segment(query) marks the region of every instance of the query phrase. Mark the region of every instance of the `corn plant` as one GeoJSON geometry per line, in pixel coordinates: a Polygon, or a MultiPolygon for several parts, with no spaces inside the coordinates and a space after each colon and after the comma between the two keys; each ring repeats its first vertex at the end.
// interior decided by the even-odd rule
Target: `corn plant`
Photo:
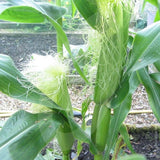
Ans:
{"type": "MultiPolygon", "coordinates": [[[[16,113],[6,122],[0,132],[0,155],[5,160],[18,160],[22,158],[26,160],[38,159],[40,150],[53,138],[57,135],[58,140],[63,153],[63,159],[68,160],[71,147],[74,139],[88,143],[95,160],[109,160],[110,153],[116,144],[119,132],[131,151],[134,152],[129,141],[129,136],[127,136],[127,130],[123,123],[130,110],[132,97],[133,93],[139,84],[143,84],[146,89],[151,107],[158,121],[160,121],[160,65],[158,62],[160,59],[160,51],[159,47],[160,37],[160,22],[155,23],[149,27],[136,33],[133,41],[131,50],[127,54],[128,30],[132,7],[131,1],[127,0],[74,0],[76,7],[92,28],[96,30],[100,35],[100,51],[93,98],[95,105],[92,121],[91,130],[91,137],[86,133],[80,127],[74,120],[66,84],[64,74],[60,74],[63,78],[61,79],[57,99],[53,98],[46,90],[45,82],[42,81],[42,85],[35,86],[18,71],[9,57],[4,55],[0,55],[0,90],[4,93],[14,98],[37,104],[39,108],[42,105],[50,109],[48,112],[34,113],[29,113],[23,110],[16,113]],[[150,73],[147,66],[153,63],[157,69],[157,73],[150,73]],[[111,116],[111,110],[115,113],[111,116]],[[61,89],[61,87],[66,89],[61,89]]],[[[62,9],[52,10],[48,11],[46,5],[38,5],[31,0],[25,1],[18,1],[10,0],[11,4],[3,5],[3,9],[0,14],[0,19],[21,22],[43,22],[45,18],[51,22],[59,34],[63,43],[73,58],[66,36],[61,27],[57,22],[55,16],[62,9]]],[[[131,157],[121,157],[113,156],[113,159],[128,159],[145,160],[144,156],[138,156],[133,154],[131,157]]],[[[56,83],[53,76],[48,86],[56,83]]],[[[56,90],[56,87],[51,87],[51,90],[56,90]]],[[[74,65],[78,68],[76,63],[73,59],[74,65]]],[[[48,77],[48,71],[46,70],[46,77],[48,77]]],[[[85,78],[80,70],[79,71],[84,79],[85,78]]],[[[117,150],[115,149],[115,155],[117,155],[117,150]]]]}

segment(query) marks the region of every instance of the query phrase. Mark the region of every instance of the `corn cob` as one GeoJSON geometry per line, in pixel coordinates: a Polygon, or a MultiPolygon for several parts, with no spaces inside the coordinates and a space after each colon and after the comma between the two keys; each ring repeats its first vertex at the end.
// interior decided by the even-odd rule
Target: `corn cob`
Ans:
{"type": "Polygon", "coordinates": [[[118,0],[97,0],[97,5],[98,3],[100,15],[98,19],[99,20],[101,25],[100,24],[97,28],[97,29],[100,35],[101,33],[101,46],[98,66],[95,89],[94,94],[94,99],[96,103],[101,105],[106,102],[107,103],[113,95],[119,84],[123,70],[126,57],[126,49],[128,37],[128,30],[130,18],[130,6],[128,2],[127,4],[127,0],[126,1],[118,0]]]}
{"type": "MultiPolygon", "coordinates": [[[[39,73],[37,81],[37,87],[51,99],[59,105],[59,106],[64,108],[70,116],[73,116],[72,108],[68,91],[65,75],[66,73],[66,66],[63,65],[58,59],[54,59],[51,57],[47,58],[43,57],[43,64],[47,63],[45,64],[48,66],[44,66],[41,68],[43,68],[39,73]],[[46,58],[46,62],[45,60],[46,58]]],[[[70,150],[73,144],[74,140],[74,138],[70,129],[69,125],[66,123],[64,123],[59,129],[57,133],[57,138],[63,154],[64,159],[68,159],[66,158],[69,157],[70,150]]],[[[44,106],[33,104],[32,106],[32,110],[35,112],[44,112],[51,111],[51,110],[44,106]]]]}

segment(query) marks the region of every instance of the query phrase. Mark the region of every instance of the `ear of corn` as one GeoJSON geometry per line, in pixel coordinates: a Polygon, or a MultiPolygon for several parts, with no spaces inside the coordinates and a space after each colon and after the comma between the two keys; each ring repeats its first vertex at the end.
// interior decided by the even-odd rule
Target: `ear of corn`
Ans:
{"type": "Polygon", "coordinates": [[[97,0],[99,15],[97,21],[100,21],[97,30],[101,36],[100,37],[100,46],[98,66],[95,85],[94,94],[94,99],[96,106],[100,108],[99,110],[95,110],[93,117],[99,116],[98,118],[94,118],[98,121],[93,121],[92,128],[92,138],[99,151],[99,155],[95,156],[95,160],[100,160],[103,155],[104,150],[106,145],[107,138],[110,122],[110,117],[111,115],[110,110],[108,107],[111,99],[119,85],[123,71],[124,66],[126,58],[126,50],[128,38],[128,30],[130,19],[130,6],[129,1],[125,0],[97,0]],[[96,125],[96,132],[93,131],[96,125]]]}
{"type": "MultiPolygon", "coordinates": [[[[33,73],[32,79],[33,78],[37,87],[51,99],[55,102],[60,106],[66,110],[71,117],[73,115],[72,110],[71,102],[70,101],[70,97],[68,91],[65,74],[66,74],[66,66],[60,62],[60,60],[56,58],[54,58],[50,56],[42,57],[44,56],[35,56],[31,67],[33,66],[33,69],[36,73],[37,74],[33,73]]],[[[44,106],[33,104],[32,107],[32,111],[34,112],[38,112],[51,111],[51,110],[44,106]]]]}
{"type": "Polygon", "coordinates": [[[121,1],[123,0],[97,0],[97,3],[99,7],[100,16],[98,20],[96,21],[100,21],[100,25],[97,29],[99,33],[101,36],[101,46],[98,66],[95,89],[94,94],[94,99],[96,103],[101,105],[102,104],[109,101],[112,96],[117,88],[119,84],[123,70],[126,57],[126,49],[128,37],[128,30],[130,18],[130,6],[127,0],[121,1]]]}
{"type": "MultiPolygon", "coordinates": [[[[40,59],[38,60],[40,65],[38,68],[38,77],[36,83],[37,83],[37,87],[51,99],[55,102],[61,107],[62,107],[67,111],[70,116],[73,116],[72,108],[68,91],[65,75],[66,73],[66,66],[65,66],[57,59],[53,59],[53,58],[49,56],[50,57],[42,57],[44,58],[39,57],[40,59]],[[41,66],[42,64],[43,64],[42,69],[41,66]],[[41,64],[41,60],[42,60],[42,63],[41,64]]],[[[74,141],[74,138],[70,129],[70,128],[67,123],[64,123],[59,129],[57,132],[57,136],[58,142],[60,146],[64,157],[68,157],[69,153],[74,141]]],[[[32,110],[35,112],[43,112],[52,111],[47,108],[47,107],[34,104],[32,106],[32,110]]]]}
{"type": "Polygon", "coordinates": [[[110,114],[111,112],[109,108],[106,107],[108,106],[102,106],[99,112],[97,127],[96,141],[96,145],[97,149],[101,152],[103,152],[106,144],[108,134],[109,126],[110,125],[105,125],[110,123],[110,118],[111,114],[110,114]]]}

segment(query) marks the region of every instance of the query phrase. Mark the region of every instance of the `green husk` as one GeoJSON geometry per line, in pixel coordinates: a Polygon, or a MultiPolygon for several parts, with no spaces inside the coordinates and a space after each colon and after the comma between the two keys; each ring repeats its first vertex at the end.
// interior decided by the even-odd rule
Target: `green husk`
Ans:
{"type": "MultiPolygon", "coordinates": [[[[33,72],[32,78],[34,79],[35,83],[36,86],[51,99],[55,102],[60,106],[66,110],[71,116],[73,115],[72,111],[72,107],[66,81],[66,75],[65,77],[67,67],[58,59],[50,56],[42,57],[44,56],[34,56],[32,64],[33,72]],[[43,63],[43,67],[42,65],[43,63]]],[[[44,112],[51,111],[51,110],[44,106],[33,104],[32,107],[32,111],[35,112],[44,112]]]]}
{"type": "Polygon", "coordinates": [[[98,7],[99,9],[100,15],[97,21],[100,21],[101,26],[100,24],[97,28],[97,30],[101,36],[101,40],[100,44],[101,46],[99,60],[95,86],[94,97],[94,99],[96,103],[101,105],[104,103],[108,103],[108,102],[115,92],[115,91],[118,87],[123,72],[124,64],[124,63],[126,59],[126,51],[128,36],[128,30],[130,18],[130,6],[127,0],[124,1],[120,0],[97,0],[98,7]]]}
{"type": "Polygon", "coordinates": [[[99,16],[97,19],[99,25],[98,25],[96,29],[100,36],[99,44],[100,46],[98,66],[95,84],[94,95],[94,99],[97,108],[98,107],[101,109],[96,109],[93,114],[92,129],[91,128],[92,134],[92,139],[96,145],[99,151],[99,155],[95,156],[95,160],[100,160],[103,154],[104,149],[106,145],[108,132],[110,124],[110,117],[111,115],[109,107],[110,107],[110,101],[115,92],[119,85],[122,76],[126,58],[127,56],[127,51],[128,31],[131,13],[130,0],[97,0],[99,16]],[[94,131],[96,127],[96,132],[94,131]]]}
{"type": "MultiPolygon", "coordinates": [[[[38,71],[37,73],[38,77],[36,83],[37,87],[43,92],[51,99],[55,102],[61,107],[65,109],[70,116],[73,116],[73,113],[70,98],[68,91],[65,74],[66,74],[66,67],[59,59],[55,59],[49,56],[47,57],[38,57],[38,64],[40,64],[41,65],[36,67],[38,67],[38,71]],[[42,63],[44,65],[41,67],[42,63]]],[[[64,160],[69,154],[74,141],[74,138],[68,123],[63,123],[65,124],[61,125],[57,133],[57,138],[63,154],[64,160]]],[[[34,104],[32,106],[32,111],[37,112],[45,112],[52,111],[47,108],[47,107],[34,104]]],[[[35,63],[37,66],[37,62],[35,63]]]]}
{"type": "Polygon", "coordinates": [[[97,125],[96,143],[96,146],[101,153],[103,153],[103,151],[104,151],[107,139],[108,132],[109,128],[111,113],[111,111],[108,107],[107,109],[107,106],[102,106],[99,112],[98,120],[97,125]]]}

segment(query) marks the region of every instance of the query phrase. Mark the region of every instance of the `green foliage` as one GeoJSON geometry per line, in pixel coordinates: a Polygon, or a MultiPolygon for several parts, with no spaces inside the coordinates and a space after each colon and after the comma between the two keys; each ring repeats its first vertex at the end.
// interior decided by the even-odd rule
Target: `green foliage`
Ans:
{"type": "MultiPolygon", "coordinates": [[[[72,110],[65,80],[62,73],[58,77],[60,82],[59,91],[56,98],[51,97],[46,90],[56,90],[54,84],[52,88],[47,88],[52,84],[59,82],[54,78],[47,84],[42,80],[42,84],[36,87],[19,72],[15,67],[12,61],[8,56],[0,55],[0,90],[11,97],[45,106],[50,109],[48,113],[42,113],[32,114],[24,111],[20,111],[14,114],[6,123],[0,132],[0,156],[7,160],[15,160],[23,158],[27,160],[36,158],[43,159],[38,153],[51,139],[57,136],[63,153],[63,159],[69,159],[68,155],[73,142],[74,138],[81,142],[85,142],[89,144],[95,160],[108,160],[112,148],[115,146],[119,133],[121,133],[130,150],[133,151],[129,139],[126,128],[122,125],[131,108],[132,95],[139,84],[143,84],[146,89],[151,107],[157,119],[160,121],[160,101],[159,68],[160,55],[159,52],[159,44],[160,38],[159,34],[160,28],[160,23],[158,22],[137,33],[132,43],[131,41],[129,57],[127,54],[128,31],[131,8],[129,1],[115,0],[73,0],[76,6],[82,15],[86,20],[100,35],[99,45],[100,49],[97,73],[96,77],[94,93],[94,102],[96,103],[92,120],[91,133],[91,137],[85,133],[73,119],[71,112],[72,110]],[[153,63],[157,69],[157,73],[150,74],[147,66],[153,63]],[[115,114],[111,116],[111,108],[115,114]],[[65,106],[70,106],[68,110],[65,106]]],[[[68,40],[64,32],[52,14],[50,6],[41,4],[41,6],[31,0],[27,1],[21,1],[10,0],[8,4],[2,4],[2,8],[0,12],[0,18],[12,21],[27,22],[34,22],[34,20],[42,22],[46,19],[54,26],[60,38],[71,57],[74,65],[81,76],[88,82],[88,80],[81,71],[71,52],[68,40]],[[34,12],[29,15],[29,11],[34,12]],[[25,3],[25,5],[20,6],[25,3]]],[[[85,114],[91,99],[87,99],[82,105],[82,116],[84,121],[85,114]]],[[[142,160],[146,157],[137,155],[130,155],[118,159],[136,159],[142,160]]],[[[45,77],[53,75],[52,70],[45,70],[45,77]]],[[[61,7],[56,12],[62,16],[61,7]]]]}
{"type": "Polygon", "coordinates": [[[159,60],[160,54],[158,45],[160,40],[160,32],[159,34],[160,29],[159,24],[160,26],[160,22],[157,22],[152,25],[141,31],[140,31],[136,34],[130,59],[129,63],[127,67],[128,73],[131,69],[131,71],[134,71],[142,68],[159,60]],[[141,45],[142,44],[144,45],[141,45]]]}
{"type": "Polygon", "coordinates": [[[16,113],[5,123],[5,124],[1,131],[0,132],[0,145],[1,149],[0,150],[0,155],[4,157],[2,158],[5,160],[14,159],[12,160],[21,159],[23,156],[23,160],[34,159],[43,147],[50,142],[50,141],[55,135],[57,130],[64,121],[63,118],[58,115],[54,113],[50,113],[32,114],[25,111],[20,111],[16,113]]]}
{"type": "Polygon", "coordinates": [[[152,80],[147,71],[147,69],[142,69],[138,71],[137,70],[138,77],[141,82],[145,87],[147,92],[150,105],[154,114],[159,122],[160,122],[160,97],[159,99],[160,95],[160,84],[159,84],[152,80]]]}
{"type": "Polygon", "coordinates": [[[82,15],[89,24],[91,27],[96,28],[97,24],[97,15],[98,13],[97,10],[98,12],[97,8],[97,4],[96,0],[89,0],[91,1],[85,0],[73,0],[77,8],[82,15]]]}
{"type": "Polygon", "coordinates": [[[122,124],[120,129],[120,133],[122,136],[124,140],[124,141],[127,145],[127,146],[132,153],[136,153],[135,152],[131,144],[129,135],[128,134],[127,127],[123,124],[122,124]]]}
{"type": "MultiPolygon", "coordinates": [[[[0,77],[0,88],[2,92],[8,95],[17,99],[23,100],[25,101],[34,103],[46,106],[54,111],[55,112],[48,113],[52,115],[54,114],[59,117],[62,117],[59,119],[63,119],[62,122],[68,123],[71,130],[71,132],[75,138],[79,140],[87,143],[90,144],[91,150],[94,154],[95,153],[97,152],[95,147],[94,145],[87,134],[76,124],[72,118],[68,116],[67,112],[62,108],[58,106],[55,102],[50,99],[43,93],[30,82],[26,79],[24,79],[24,76],[17,70],[13,64],[13,62],[9,57],[4,55],[0,55],[0,68],[1,72],[0,77]]],[[[22,144],[20,143],[19,148],[17,151],[16,149],[10,150],[10,154],[8,155],[9,157],[11,153],[12,155],[13,159],[17,159],[16,155],[20,156],[15,152],[24,153],[19,150],[24,147],[30,143],[37,143],[31,137],[36,137],[39,132],[33,130],[32,136],[30,137],[30,132],[27,132],[26,135],[29,138],[28,141],[22,144]]],[[[12,130],[18,131],[20,127],[16,127],[15,125],[10,124],[10,120],[12,121],[12,116],[11,118],[7,123],[6,122],[6,127],[0,131],[0,134],[3,134],[4,132],[8,132],[8,127],[7,128],[8,125],[12,125],[12,127],[10,126],[9,128],[14,129],[12,130]]],[[[18,122],[21,122],[21,118],[23,113],[24,112],[16,113],[21,115],[14,119],[14,123],[18,125],[18,122]]],[[[12,135],[13,131],[11,134],[9,131],[8,135],[10,136],[11,143],[14,138],[12,135]]],[[[1,146],[5,144],[10,144],[6,142],[0,143],[0,147],[1,146]]],[[[44,144],[44,142],[42,147],[42,144],[40,149],[42,149],[48,142],[44,144]]],[[[39,150],[35,150],[34,154],[38,154],[39,150]]],[[[19,135],[23,136],[24,131],[19,131],[22,133],[19,135]]],[[[5,148],[7,153],[8,152],[8,148],[5,148]]],[[[26,125],[27,124],[29,122],[25,121],[26,125]]],[[[51,135],[53,136],[52,139],[55,135],[51,135]]],[[[5,147],[9,147],[11,146],[7,146],[5,147]]],[[[28,159],[32,159],[34,158],[30,158],[28,159]]],[[[30,154],[26,155],[29,156],[30,154]]],[[[41,140],[41,138],[38,139],[41,140]]],[[[57,131],[58,127],[56,130],[57,131]]]]}

